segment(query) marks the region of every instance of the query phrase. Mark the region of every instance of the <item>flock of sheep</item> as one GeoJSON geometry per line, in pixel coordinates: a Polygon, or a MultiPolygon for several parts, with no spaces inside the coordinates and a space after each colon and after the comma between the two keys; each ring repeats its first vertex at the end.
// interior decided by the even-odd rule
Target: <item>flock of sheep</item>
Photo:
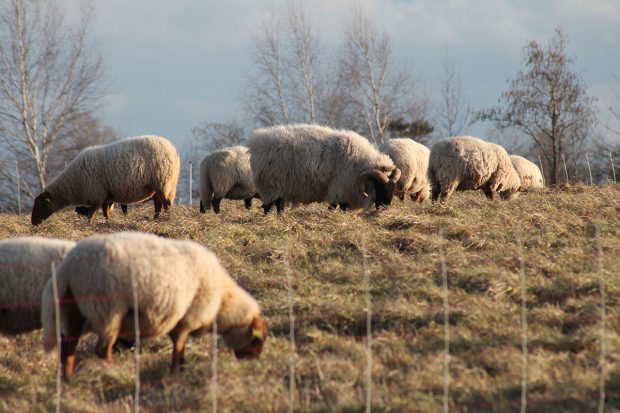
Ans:
{"type": "MultiPolygon", "coordinates": [[[[120,338],[135,338],[137,324],[140,337],[153,337],[168,334],[173,343],[171,370],[178,370],[184,363],[184,351],[187,335],[216,330],[239,358],[258,357],[267,336],[267,328],[261,317],[258,303],[231,278],[213,253],[197,243],[163,238],[143,233],[124,232],[110,235],[96,235],[77,242],[31,237],[8,239],[0,242],[0,333],[17,334],[43,328],[43,348],[50,352],[58,343],[65,378],[70,378],[74,369],[76,345],[83,331],[92,331],[98,336],[96,355],[111,362],[113,345],[120,338]],[[57,337],[57,317],[60,321],[60,343],[57,337]]],[[[239,146],[218,150],[204,158],[200,166],[200,213],[212,208],[218,214],[222,198],[244,200],[248,209],[254,197],[261,199],[266,214],[274,207],[281,213],[286,204],[327,203],[331,209],[383,208],[389,206],[394,195],[403,200],[407,194],[415,201],[446,201],[453,191],[480,189],[493,201],[498,197],[509,199],[520,191],[544,186],[542,176],[536,165],[518,156],[511,157],[501,146],[468,136],[453,137],[439,141],[430,149],[410,139],[393,139],[376,148],[367,140],[355,132],[312,125],[287,125],[254,130],[245,147],[239,146]]],[[[141,136],[85,149],[35,199],[31,219],[32,225],[39,225],[53,213],[69,206],[86,215],[91,223],[100,207],[106,219],[113,202],[125,204],[153,199],[156,217],[173,206],[180,170],[180,159],[174,146],[163,137],[141,136]]]]}

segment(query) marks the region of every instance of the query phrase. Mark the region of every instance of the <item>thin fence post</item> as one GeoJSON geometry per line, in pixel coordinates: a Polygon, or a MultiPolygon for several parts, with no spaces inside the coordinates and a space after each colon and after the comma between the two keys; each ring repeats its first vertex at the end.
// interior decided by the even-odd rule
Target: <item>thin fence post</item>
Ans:
{"type": "Polygon", "coordinates": [[[371,305],[370,282],[368,265],[367,261],[368,257],[366,245],[366,238],[364,234],[362,234],[362,253],[364,277],[364,284],[366,296],[366,363],[366,388],[365,409],[366,413],[371,413],[372,393],[372,312],[371,305]]]}
{"type": "Polygon", "coordinates": [[[613,179],[614,183],[616,182],[616,175],[613,160],[612,153],[610,150],[609,154],[611,166],[613,179]]]}
{"type": "Polygon", "coordinates": [[[565,173],[566,181],[567,186],[569,183],[569,176],[568,174],[566,162],[564,154],[562,154],[563,165],[565,173]]]}
{"type": "Polygon", "coordinates": [[[62,385],[62,361],[61,356],[62,352],[61,347],[60,314],[58,286],[55,263],[51,261],[51,270],[52,288],[54,301],[55,313],[56,340],[57,344],[57,364],[56,387],[56,413],[60,413],[61,409],[62,385]]]}
{"type": "Polygon", "coordinates": [[[444,367],[443,376],[444,380],[443,399],[443,409],[444,413],[449,412],[449,386],[450,382],[449,369],[450,347],[449,313],[448,279],[446,262],[443,241],[443,228],[439,228],[439,238],[438,247],[441,266],[443,297],[443,301],[444,313],[443,317],[444,331],[444,367]]]}
{"type": "Polygon", "coordinates": [[[590,184],[591,185],[593,185],[593,178],[590,164],[588,155],[587,153],[585,154],[588,167],[589,172],[590,184]]]}
{"type": "Polygon", "coordinates": [[[285,261],[287,276],[287,301],[289,321],[289,335],[290,345],[289,368],[289,412],[294,412],[295,394],[295,371],[296,351],[294,310],[293,301],[293,275],[290,263],[290,241],[287,241],[285,253],[285,261]]]}
{"type": "Polygon", "coordinates": [[[605,392],[606,370],[606,294],[606,287],[603,260],[603,251],[599,227],[598,222],[598,218],[594,220],[597,254],[597,258],[599,277],[599,287],[601,299],[600,308],[600,320],[601,324],[600,339],[600,350],[599,367],[600,371],[599,386],[599,396],[598,413],[604,413],[606,395],[605,392]]]}
{"type": "Polygon", "coordinates": [[[528,337],[527,314],[527,293],[526,286],[525,263],[523,248],[523,244],[521,228],[517,226],[516,234],[518,261],[519,259],[521,298],[521,323],[522,331],[521,335],[522,341],[522,355],[521,378],[521,405],[520,412],[525,413],[527,405],[527,390],[528,368],[528,337]]]}
{"type": "Polygon", "coordinates": [[[192,204],[192,161],[189,161],[189,206],[193,205],[192,204]]]}
{"type": "Polygon", "coordinates": [[[15,168],[16,180],[17,192],[16,190],[17,195],[18,213],[18,215],[21,215],[21,195],[20,182],[19,165],[17,159],[15,162],[15,168]]]}
{"type": "Polygon", "coordinates": [[[140,395],[140,349],[141,345],[140,340],[139,313],[138,290],[137,280],[134,273],[132,271],[131,277],[133,297],[134,317],[135,348],[134,357],[135,355],[135,375],[134,394],[133,413],[139,413],[140,395]]]}
{"type": "Polygon", "coordinates": [[[213,323],[212,340],[212,350],[213,354],[212,359],[212,378],[211,382],[212,396],[212,412],[217,413],[218,409],[217,398],[218,388],[218,370],[217,366],[218,360],[217,337],[217,322],[215,319],[213,323]]]}
{"type": "Polygon", "coordinates": [[[543,179],[543,186],[547,186],[545,184],[546,178],[545,180],[545,175],[542,160],[540,154],[538,157],[541,170],[541,174],[543,179]]]}

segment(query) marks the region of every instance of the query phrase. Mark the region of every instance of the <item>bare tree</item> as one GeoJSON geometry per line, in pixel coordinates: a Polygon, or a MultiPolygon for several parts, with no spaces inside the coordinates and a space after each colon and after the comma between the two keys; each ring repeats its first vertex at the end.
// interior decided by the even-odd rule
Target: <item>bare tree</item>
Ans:
{"type": "Polygon", "coordinates": [[[201,159],[209,153],[215,150],[241,144],[245,141],[245,133],[244,128],[235,122],[230,121],[228,122],[208,122],[200,126],[194,127],[191,131],[193,136],[193,140],[190,145],[191,152],[198,155],[201,159]]]}
{"type": "Polygon", "coordinates": [[[415,91],[416,83],[408,69],[398,67],[393,60],[391,41],[387,33],[378,31],[369,19],[365,17],[360,8],[353,8],[351,22],[346,28],[337,71],[339,79],[338,84],[341,98],[345,101],[346,118],[355,124],[347,126],[368,134],[371,141],[377,144],[385,141],[390,120],[400,118],[417,120],[425,109],[427,103],[417,99],[415,91]]]}
{"type": "Polygon", "coordinates": [[[444,137],[460,135],[471,122],[471,107],[464,97],[462,83],[455,63],[447,58],[442,61],[442,76],[440,80],[440,90],[439,96],[440,100],[436,106],[436,116],[435,129],[439,136],[444,137]]]}
{"type": "Polygon", "coordinates": [[[323,81],[321,75],[321,56],[318,38],[314,32],[312,24],[301,3],[288,2],[287,13],[283,21],[278,17],[271,15],[268,19],[261,21],[258,33],[253,37],[255,72],[251,78],[246,98],[246,109],[256,123],[264,126],[282,123],[300,122],[315,123],[324,121],[326,117],[321,114],[321,94],[323,81]]]}
{"type": "Polygon", "coordinates": [[[246,99],[246,110],[259,125],[270,125],[289,122],[288,104],[285,95],[285,88],[283,54],[281,42],[281,32],[280,21],[272,15],[268,20],[261,21],[259,31],[253,38],[253,62],[257,72],[251,77],[246,99]]]}
{"type": "Polygon", "coordinates": [[[304,113],[298,116],[299,120],[312,123],[316,123],[318,119],[317,108],[318,101],[317,96],[320,83],[320,70],[319,66],[320,58],[318,37],[312,32],[312,25],[301,3],[288,2],[287,7],[288,13],[287,17],[289,48],[289,52],[287,68],[290,73],[290,82],[294,101],[299,102],[294,106],[299,108],[304,113]]]}
{"type": "MultiPolygon", "coordinates": [[[[58,143],[66,136],[65,132],[71,124],[91,115],[98,105],[102,94],[101,85],[103,70],[101,58],[93,50],[89,37],[92,9],[83,4],[76,26],[68,26],[63,19],[64,11],[52,0],[3,0],[0,4],[0,74],[0,146],[14,158],[26,166],[23,171],[35,176],[34,189],[40,191],[46,184],[48,179],[50,155],[58,143]]],[[[4,175],[11,172],[5,168],[4,175]]]]}
{"type": "Polygon", "coordinates": [[[571,165],[571,169],[577,170],[578,158],[588,137],[596,122],[596,110],[594,104],[595,99],[588,96],[584,83],[580,76],[572,71],[570,66],[574,63],[574,59],[567,56],[565,51],[566,37],[558,27],[553,37],[545,47],[535,41],[530,41],[524,49],[524,71],[519,71],[515,79],[511,81],[509,90],[502,94],[499,106],[479,114],[480,119],[493,121],[499,129],[516,128],[531,139],[546,163],[547,183],[557,184],[563,155],[571,165]]]}

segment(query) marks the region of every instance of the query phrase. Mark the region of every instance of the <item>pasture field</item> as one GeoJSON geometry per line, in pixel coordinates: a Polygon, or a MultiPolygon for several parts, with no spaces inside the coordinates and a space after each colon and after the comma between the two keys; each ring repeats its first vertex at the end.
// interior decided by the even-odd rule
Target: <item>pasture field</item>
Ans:
{"type": "MultiPolygon", "coordinates": [[[[363,412],[369,395],[373,412],[442,412],[444,391],[445,309],[440,246],[444,252],[449,304],[449,411],[519,411],[521,405],[522,355],[523,334],[522,317],[521,261],[524,265],[527,330],[527,412],[595,412],[599,406],[601,373],[605,376],[605,412],[620,412],[620,186],[589,187],[580,185],[525,194],[513,201],[490,203],[480,192],[456,193],[445,206],[395,201],[388,211],[370,213],[329,211],[324,204],[287,209],[283,216],[263,215],[258,203],[248,212],[241,202],[223,201],[221,214],[198,214],[198,207],[175,206],[171,214],[158,222],[151,220],[152,204],[131,208],[126,218],[116,209],[107,224],[100,215],[91,227],[70,210],[55,215],[35,229],[26,215],[0,214],[0,238],[29,234],[78,240],[96,233],[132,230],[197,241],[213,250],[236,280],[259,300],[271,332],[258,361],[239,361],[219,342],[214,364],[211,335],[189,339],[186,351],[188,362],[181,374],[168,373],[172,347],[167,336],[144,342],[140,354],[140,412],[202,411],[235,412],[288,412],[290,384],[294,384],[294,412],[363,412]],[[295,332],[295,352],[290,342],[289,291],[291,295],[295,332]],[[367,300],[370,299],[371,351],[367,351],[367,300]],[[372,385],[368,394],[367,365],[370,361],[372,385]]],[[[0,412],[44,412],[56,410],[56,356],[43,354],[40,332],[14,337],[0,337],[0,412]]],[[[71,383],[62,383],[61,410],[65,412],[130,412],[134,402],[135,352],[126,349],[116,353],[113,365],[96,359],[93,335],[84,335],[78,348],[76,372],[71,383]]]]}

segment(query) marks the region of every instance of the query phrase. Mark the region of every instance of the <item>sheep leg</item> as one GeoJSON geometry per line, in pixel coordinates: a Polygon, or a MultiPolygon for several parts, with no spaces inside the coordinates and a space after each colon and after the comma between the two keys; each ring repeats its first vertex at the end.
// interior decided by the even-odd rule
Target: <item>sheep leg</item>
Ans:
{"type": "Polygon", "coordinates": [[[439,199],[441,192],[441,187],[438,185],[433,185],[432,190],[432,202],[435,203],[439,201],[439,199]]]}
{"type": "Polygon", "coordinates": [[[185,364],[185,360],[184,353],[186,340],[189,333],[189,331],[185,330],[173,329],[169,334],[170,337],[173,343],[172,361],[171,370],[173,372],[177,372],[185,364]]]}
{"type": "Polygon", "coordinates": [[[220,212],[220,208],[221,198],[218,198],[214,197],[212,201],[212,203],[213,209],[216,214],[219,214],[220,212]]]}
{"type": "Polygon", "coordinates": [[[112,203],[103,203],[101,208],[104,217],[107,221],[109,219],[109,215],[111,204],[112,203]]]}
{"type": "Polygon", "coordinates": [[[125,214],[125,217],[128,213],[128,208],[127,204],[121,204],[121,209],[124,216],[125,214]]]}
{"type": "Polygon", "coordinates": [[[154,219],[158,219],[161,211],[162,209],[163,204],[159,196],[157,194],[153,197],[154,207],[154,219]]]}
{"type": "Polygon", "coordinates": [[[276,207],[278,213],[282,213],[284,211],[285,203],[285,199],[281,197],[281,198],[276,199],[275,203],[276,207]]]}
{"type": "Polygon", "coordinates": [[[88,207],[87,215],[88,219],[88,223],[92,225],[94,222],[96,216],[97,210],[100,208],[97,206],[92,206],[92,205],[88,207]]]}
{"type": "Polygon", "coordinates": [[[206,208],[204,206],[202,202],[202,200],[200,200],[199,205],[200,214],[201,213],[206,213],[206,208]]]}
{"type": "Polygon", "coordinates": [[[496,201],[497,197],[497,192],[490,187],[487,187],[483,189],[484,195],[485,193],[486,197],[492,201],[496,201]]]}
{"type": "Polygon", "coordinates": [[[65,380],[70,380],[73,373],[75,362],[75,353],[79,340],[80,336],[85,320],[73,300],[73,295],[69,292],[64,298],[70,302],[62,306],[65,308],[60,308],[65,319],[66,332],[61,337],[61,364],[65,380]]]}
{"type": "Polygon", "coordinates": [[[244,200],[245,207],[246,209],[250,209],[252,205],[252,198],[249,198],[244,200]]]}
{"type": "Polygon", "coordinates": [[[269,214],[274,204],[274,202],[270,202],[272,203],[264,204],[262,205],[264,212],[265,215],[269,214]]]}
{"type": "Polygon", "coordinates": [[[348,204],[346,203],[341,203],[339,204],[341,211],[347,211],[348,207],[348,204]]]}

